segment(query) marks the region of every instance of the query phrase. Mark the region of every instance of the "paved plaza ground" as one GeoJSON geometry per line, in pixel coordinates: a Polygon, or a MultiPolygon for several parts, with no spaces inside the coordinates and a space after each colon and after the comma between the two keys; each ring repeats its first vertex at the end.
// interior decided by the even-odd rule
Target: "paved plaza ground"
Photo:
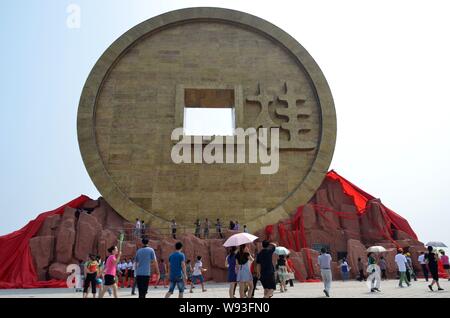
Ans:
{"type": "MultiPolygon", "coordinates": [[[[344,282],[340,281],[336,281],[332,283],[331,297],[338,298],[446,298],[450,298],[450,282],[446,280],[441,280],[441,286],[445,290],[430,292],[427,286],[428,284],[422,279],[416,282],[413,282],[412,286],[407,288],[399,288],[397,281],[393,280],[383,281],[381,285],[381,292],[377,293],[370,293],[366,283],[365,282],[351,281],[344,282]]],[[[81,298],[83,294],[71,290],[59,288],[61,289],[28,289],[0,290],[0,298],[81,298]]],[[[285,293],[275,292],[274,298],[324,298],[322,283],[297,283],[285,293]]],[[[202,292],[198,287],[194,289],[194,293],[185,292],[185,298],[224,298],[228,297],[228,284],[224,283],[207,283],[207,292],[202,292]]],[[[148,298],[163,298],[167,290],[161,286],[156,289],[150,286],[149,291],[148,298]]],[[[137,298],[137,296],[132,296],[130,288],[124,288],[119,291],[119,298],[137,298]]],[[[255,298],[262,298],[263,293],[261,285],[258,283],[258,289],[255,293],[255,298]]],[[[177,289],[172,297],[178,297],[177,289]]],[[[106,294],[105,298],[111,298],[106,294]]],[[[238,290],[236,293],[238,297],[238,290]]]]}

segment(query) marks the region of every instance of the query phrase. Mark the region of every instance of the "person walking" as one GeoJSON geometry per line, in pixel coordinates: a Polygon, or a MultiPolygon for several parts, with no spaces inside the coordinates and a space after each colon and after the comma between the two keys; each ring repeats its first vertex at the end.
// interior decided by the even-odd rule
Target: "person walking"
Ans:
{"type": "Polygon", "coordinates": [[[414,281],[417,281],[417,277],[415,273],[411,257],[411,255],[408,251],[405,255],[405,256],[407,260],[407,271],[409,274],[409,281],[411,281],[411,279],[414,279],[414,281]]]}
{"type": "Polygon", "coordinates": [[[264,290],[264,298],[270,298],[273,296],[273,292],[276,288],[275,277],[275,270],[273,264],[273,254],[276,248],[276,244],[265,240],[262,243],[262,247],[261,251],[257,254],[256,259],[257,264],[256,269],[258,279],[260,280],[264,290]]]}
{"type": "Polygon", "coordinates": [[[449,257],[446,255],[444,250],[440,250],[441,255],[440,259],[442,263],[444,269],[447,273],[449,278],[448,279],[450,282],[450,270],[449,257]]]}
{"type": "Polygon", "coordinates": [[[225,261],[225,266],[227,269],[227,280],[230,284],[229,289],[229,297],[231,298],[235,298],[235,294],[237,283],[236,261],[236,257],[237,249],[234,245],[233,247],[231,247],[225,261]]]}
{"type": "Polygon", "coordinates": [[[124,288],[125,286],[125,282],[127,274],[127,263],[125,259],[123,259],[118,265],[117,267],[119,276],[119,283],[118,287],[120,288],[124,288]]]}
{"type": "Polygon", "coordinates": [[[133,262],[131,258],[130,258],[127,263],[127,275],[126,279],[127,285],[128,288],[132,286],[134,278],[133,262]]]}
{"type": "Polygon", "coordinates": [[[288,277],[288,273],[286,263],[285,255],[279,255],[276,266],[278,278],[280,283],[280,292],[282,293],[287,291],[286,284],[287,279],[288,277]]]}
{"type": "Polygon", "coordinates": [[[160,258],[158,268],[159,266],[159,271],[160,275],[158,280],[156,282],[154,288],[156,289],[160,282],[162,281],[163,283],[163,287],[166,288],[166,274],[168,271],[167,265],[164,261],[164,259],[161,259],[160,258]]]}
{"type": "Polygon", "coordinates": [[[239,231],[240,230],[240,226],[238,221],[236,219],[234,229],[235,231],[239,231]]]}
{"type": "MultiPolygon", "coordinates": [[[[85,276],[85,266],[86,262],[82,260],[79,261],[80,273],[80,278],[79,287],[84,286],[85,276]]],[[[75,291],[78,292],[83,292],[83,288],[76,288],[75,291]]]]}
{"type": "Polygon", "coordinates": [[[425,253],[423,252],[422,251],[418,257],[418,261],[420,265],[426,282],[428,282],[428,274],[429,276],[428,266],[425,259],[425,253]]]}
{"type": "Polygon", "coordinates": [[[289,253],[286,257],[286,265],[288,272],[288,276],[286,284],[287,284],[288,281],[290,285],[290,287],[294,287],[294,285],[293,281],[295,278],[295,270],[294,265],[291,259],[289,253]]]}
{"type": "Polygon", "coordinates": [[[223,239],[222,229],[222,225],[220,220],[221,219],[217,218],[215,226],[216,228],[216,232],[219,238],[222,239],[223,239]]]}
{"type": "Polygon", "coordinates": [[[398,270],[400,274],[399,283],[399,287],[403,289],[403,282],[405,282],[409,288],[410,284],[407,279],[406,274],[407,269],[406,267],[407,262],[406,258],[403,254],[403,250],[402,249],[398,249],[397,251],[397,255],[395,257],[395,261],[397,265],[398,270]]]}
{"type": "Polygon", "coordinates": [[[88,290],[90,284],[91,286],[91,291],[94,299],[96,297],[97,275],[98,273],[99,265],[96,259],[96,255],[90,254],[89,257],[89,261],[85,262],[84,267],[85,279],[84,281],[83,298],[87,298],[88,296],[88,290]]]}
{"type": "Polygon", "coordinates": [[[327,252],[325,248],[321,248],[321,251],[319,256],[318,257],[318,264],[320,268],[322,279],[324,285],[324,289],[323,291],[326,296],[326,297],[330,297],[331,282],[332,280],[331,263],[332,259],[331,255],[327,252]]]}
{"type": "Polygon", "coordinates": [[[172,219],[171,224],[171,234],[173,239],[176,239],[177,225],[176,221],[174,220],[176,219],[172,219]]]}
{"type": "Polygon", "coordinates": [[[251,294],[253,290],[253,278],[250,269],[250,265],[254,260],[250,253],[248,248],[246,244],[244,244],[239,247],[239,251],[236,255],[237,265],[237,281],[239,284],[239,290],[240,298],[251,298],[251,294]]]}
{"type": "Polygon", "coordinates": [[[109,254],[110,254],[107,258],[105,262],[104,277],[104,283],[101,291],[99,297],[103,298],[106,291],[111,288],[115,299],[118,297],[117,290],[116,278],[117,270],[117,266],[121,256],[121,251],[118,250],[117,246],[111,246],[108,250],[109,254]]]}
{"type": "Polygon", "coordinates": [[[347,261],[345,257],[342,258],[340,265],[341,274],[343,282],[347,281],[349,278],[349,270],[350,268],[347,261]]]}
{"type": "Polygon", "coordinates": [[[136,262],[134,258],[133,260],[132,267],[132,271],[133,281],[131,293],[132,295],[136,295],[135,291],[137,286],[136,273],[136,262]]]}
{"type": "Polygon", "coordinates": [[[383,256],[381,256],[379,262],[378,262],[381,272],[381,280],[387,280],[387,263],[383,256]]]}
{"type": "Polygon", "coordinates": [[[143,246],[136,252],[135,261],[136,259],[136,278],[138,290],[139,298],[145,298],[148,291],[148,287],[150,279],[152,265],[154,266],[157,276],[156,281],[159,281],[160,275],[155,252],[154,249],[148,246],[149,241],[147,238],[143,238],[142,241],[143,246]]]}
{"type": "Polygon", "coordinates": [[[197,260],[194,266],[194,268],[192,278],[190,293],[193,293],[193,289],[196,282],[198,281],[200,284],[202,288],[202,292],[206,292],[207,291],[205,287],[204,282],[203,272],[207,272],[207,269],[203,268],[202,257],[203,256],[197,256],[197,260]]]}
{"type": "Polygon", "coordinates": [[[252,291],[251,298],[254,298],[255,291],[257,290],[257,286],[258,278],[256,270],[256,262],[252,262],[250,268],[251,274],[252,272],[253,282],[253,287],[252,291]]]}
{"type": "Polygon", "coordinates": [[[191,263],[191,260],[187,260],[186,263],[186,284],[184,285],[187,285],[187,283],[192,284],[192,275],[193,271],[191,263]]]}
{"type": "Polygon", "coordinates": [[[374,256],[374,253],[371,252],[367,255],[368,259],[368,266],[367,271],[369,275],[367,279],[370,284],[370,292],[381,292],[380,288],[381,282],[380,268],[377,264],[376,260],[374,256]]]}
{"type": "Polygon", "coordinates": [[[442,289],[439,283],[438,266],[438,257],[434,250],[432,246],[428,246],[428,253],[426,256],[426,260],[428,264],[428,266],[432,279],[433,279],[431,284],[429,285],[428,286],[431,291],[433,291],[433,287],[435,283],[438,287],[438,291],[444,290],[442,289]]]}
{"type": "Polygon", "coordinates": [[[165,297],[165,298],[169,298],[173,293],[176,285],[179,291],[179,298],[183,298],[187,276],[185,258],[186,260],[184,253],[182,253],[182,249],[183,245],[180,241],[175,244],[175,250],[169,257],[169,265],[168,269],[169,277],[169,289],[165,297]]]}
{"type": "Polygon", "coordinates": [[[361,282],[364,280],[365,282],[366,280],[366,278],[364,274],[365,265],[363,263],[361,257],[358,257],[357,262],[357,267],[359,275],[357,280],[361,282]]]}

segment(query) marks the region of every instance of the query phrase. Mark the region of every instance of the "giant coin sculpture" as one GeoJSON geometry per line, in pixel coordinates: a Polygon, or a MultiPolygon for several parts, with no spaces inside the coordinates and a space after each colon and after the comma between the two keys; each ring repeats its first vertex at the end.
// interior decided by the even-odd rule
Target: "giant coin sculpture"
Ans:
{"type": "MultiPolygon", "coordinates": [[[[254,231],[289,216],[309,200],[321,183],[331,161],[336,139],[336,119],[332,95],[323,74],[311,56],[296,40],[277,27],[262,19],[242,12],[216,8],[189,8],[166,13],[143,22],[126,32],[109,47],[94,66],[83,89],[78,112],[78,139],[83,160],[90,176],[101,194],[116,211],[129,220],[143,219],[154,228],[167,228],[173,218],[181,226],[192,227],[195,220],[208,218],[212,225],[219,217],[223,223],[236,219],[254,231]],[[248,146],[252,135],[240,143],[231,134],[221,139],[236,142],[227,150],[223,146],[223,161],[210,162],[193,154],[197,150],[209,152],[213,143],[193,132],[203,124],[213,126],[217,116],[213,109],[220,109],[230,127],[249,131],[253,128],[259,137],[265,128],[278,131],[278,147],[260,138],[258,151],[263,147],[278,160],[274,171],[263,173],[261,167],[268,166],[259,153],[258,162],[251,161],[248,146]],[[179,147],[182,142],[184,158],[194,158],[191,162],[174,160],[175,147],[179,147]],[[237,159],[239,150],[244,147],[244,158],[237,159]],[[176,128],[182,133],[172,141],[176,128]]],[[[221,155],[217,144],[211,154],[217,156],[221,155]]]]}

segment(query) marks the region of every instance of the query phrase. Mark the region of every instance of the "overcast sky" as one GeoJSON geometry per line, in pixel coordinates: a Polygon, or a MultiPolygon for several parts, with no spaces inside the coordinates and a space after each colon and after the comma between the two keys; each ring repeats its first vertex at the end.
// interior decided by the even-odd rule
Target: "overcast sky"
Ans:
{"type": "Polygon", "coordinates": [[[196,6],[219,6],[243,11],[263,18],[281,28],[298,40],[309,52],[321,68],[331,87],[337,112],[338,130],[336,150],[331,167],[366,191],[381,199],[385,204],[408,220],[422,241],[441,240],[450,243],[450,214],[448,210],[450,173],[447,168],[450,158],[449,94],[450,88],[450,1],[365,1],[325,0],[299,1],[124,1],[2,0],[0,4],[1,70],[0,124],[1,178],[0,235],[18,229],[41,212],[55,208],[81,194],[97,197],[98,193],[86,172],[79,153],[76,132],[76,116],[79,97],[88,73],[104,50],[118,37],[136,24],[161,13],[180,8],[196,6]],[[80,29],[67,28],[67,8],[72,2],[82,8],[80,29]]]}

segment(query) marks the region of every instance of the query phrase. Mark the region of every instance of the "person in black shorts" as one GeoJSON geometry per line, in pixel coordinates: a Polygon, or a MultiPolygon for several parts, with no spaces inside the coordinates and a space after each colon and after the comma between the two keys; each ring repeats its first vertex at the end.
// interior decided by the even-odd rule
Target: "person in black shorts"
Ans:
{"type": "Polygon", "coordinates": [[[428,286],[431,291],[433,291],[433,285],[436,284],[438,288],[439,291],[444,289],[440,287],[439,281],[438,268],[438,259],[436,253],[434,253],[433,248],[432,246],[428,246],[428,253],[425,257],[427,263],[428,261],[428,267],[433,280],[431,284],[429,285],[428,286]]]}
{"type": "Polygon", "coordinates": [[[85,262],[84,269],[84,271],[86,274],[84,282],[83,294],[83,298],[87,298],[88,296],[88,290],[91,285],[91,291],[94,299],[96,296],[97,274],[99,265],[96,258],[96,255],[90,254],[89,257],[89,261],[85,262]]]}
{"type": "Polygon", "coordinates": [[[256,261],[257,265],[256,268],[257,275],[264,289],[264,298],[270,298],[273,296],[273,292],[276,288],[275,277],[275,272],[272,260],[272,257],[275,250],[276,244],[265,240],[262,243],[262,250],[257,254],[256,261]]]}

